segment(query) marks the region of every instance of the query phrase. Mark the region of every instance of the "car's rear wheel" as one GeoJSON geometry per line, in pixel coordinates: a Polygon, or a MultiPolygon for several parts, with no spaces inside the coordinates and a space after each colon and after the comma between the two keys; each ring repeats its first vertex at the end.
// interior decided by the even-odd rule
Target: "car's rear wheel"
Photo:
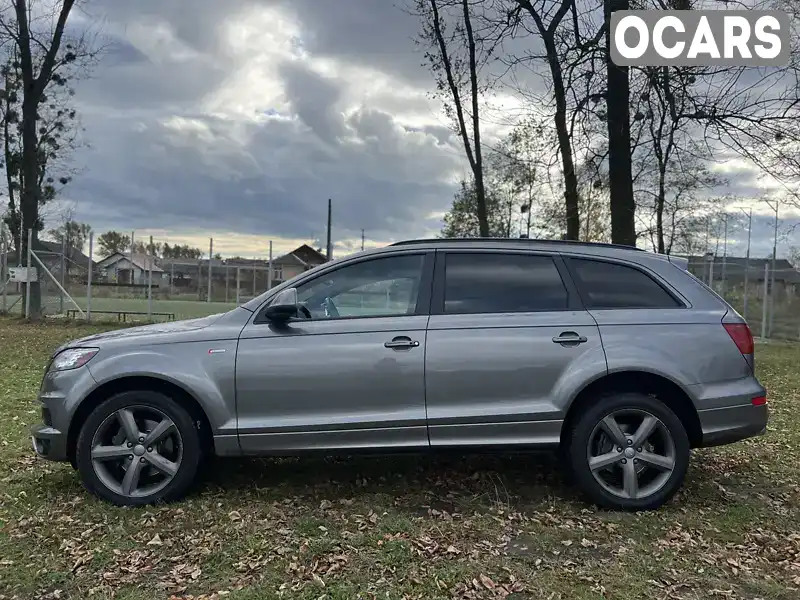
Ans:
{"type": "Polygon", "coordinates": [[[569,442],[569,461],[575,481],[588,497],[603,507],[626,510],[650,510],[660,507],[670,499],[683,484],[689,460],[690,446],[685,428],[674,412],[658,399],[637,392],[602,397],[577,419],[569,442]]]}
{"type": "Polygon", "coordinates": [[[117,505],[134,506],[177,500],[187,493],[196,477],[201,459],[201,442],[199,433],[189,413],[172,398],[154,391],[128,391],[113,396],[96,407],[82,426],[77,442],[76,459],[78,470],[85,486],[96,495],[117,505]]]}

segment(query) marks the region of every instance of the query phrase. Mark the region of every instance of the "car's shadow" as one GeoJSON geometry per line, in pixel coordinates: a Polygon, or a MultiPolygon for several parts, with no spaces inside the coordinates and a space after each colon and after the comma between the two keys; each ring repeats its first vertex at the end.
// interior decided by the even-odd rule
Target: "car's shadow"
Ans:
{"type": "Polygon", "coordinates": [[[424,496],[432,500],[443,499],[444,504],[454,505],[509,505],[524,497],[526,504],[558,496],[578,499],[577,492],[568,486],[556,456],[548,453],[500,454],[480,454],[460,455],[431,453],[421,454],[337,456],[331,457],[312,455],[291,458],[215,459],[207,466],[202,493],[258,490],[276,499],[286,496],[324,497],[332,501],[342,498],[383,494],[413,502],[424,496]]]}

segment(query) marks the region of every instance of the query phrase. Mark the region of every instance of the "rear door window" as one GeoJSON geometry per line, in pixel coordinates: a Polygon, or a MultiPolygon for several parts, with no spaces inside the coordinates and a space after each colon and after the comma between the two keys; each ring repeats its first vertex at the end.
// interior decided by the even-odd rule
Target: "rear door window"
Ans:
{"type": "Polygon", "coordinates": [[[491,253],[471,253],[447,253],[445,267],[444,314],[457,314],[513,313],[566,310],[568,305],[568,292],[552,257],[539,255],[491,253]]]}

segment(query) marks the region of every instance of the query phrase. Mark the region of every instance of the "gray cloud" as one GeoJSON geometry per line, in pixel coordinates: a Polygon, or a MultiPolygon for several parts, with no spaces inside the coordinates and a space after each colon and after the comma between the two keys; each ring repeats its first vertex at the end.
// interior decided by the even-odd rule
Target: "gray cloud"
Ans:
{"type": "MultiPolygon", "coordinates": [[[[92,224],[95,229],[194,231],[205,235],[244,234],[273,238],[324,240],[327,198],[334,200],[334,230],[338,251],[359,248],[362,228],[370,243],[419,236],[440,228],[434,214],[447,209],[454,190],[453,177],[464,174],[461,144],[425,94],[432,82],[412,41],[418,27],[415,19],[394,3],[381,0],[138,0],[134,2],[99,0],[86,6],[110,43],[92,78],[79,83],[76,100],[90,145],[75,156],[75,164],[83,169],[67,189],[66,198],[76,203],[77,217],[92,224]],[[248,39],[242,23],[267,36],[285,35],[282,48],[268,38],[248,39]],[[244,108],[237,113],[233,107],[241,100],[244,108]]],[[[754,248],[761,250],[767,233],[754,233],[754,248]]],[[[740,190],[759,189],[751,180],[740,180],[740,190]]],[[[731,233],[731,246],[736,247],[740,235],[731,233]]]]}

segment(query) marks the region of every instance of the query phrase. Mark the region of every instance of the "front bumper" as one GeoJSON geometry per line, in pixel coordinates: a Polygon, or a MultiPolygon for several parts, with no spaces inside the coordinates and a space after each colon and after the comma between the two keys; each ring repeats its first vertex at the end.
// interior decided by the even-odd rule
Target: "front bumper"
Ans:
{"type": "Polygon", "coordinates": [[[37,400],[41,413],[42,422],[31,427],[31,440],[34,451],[41,457],[56,461],[66,461],[71,459],[68,438],[71,422],[80,401],[88,395],[96,384],[88,369],[84,366],[76,369],[56,372],[49,371],[44,374],[37,400]]]}
{"type": "Polygon", "coordinates": [[[49,460],[58,461],[65,461],[69,460],[67,449],[67,434],[47,425],[40,424],[32,426],[31,431],[32,445],[35,452],[40,456],[49,460]]]}

